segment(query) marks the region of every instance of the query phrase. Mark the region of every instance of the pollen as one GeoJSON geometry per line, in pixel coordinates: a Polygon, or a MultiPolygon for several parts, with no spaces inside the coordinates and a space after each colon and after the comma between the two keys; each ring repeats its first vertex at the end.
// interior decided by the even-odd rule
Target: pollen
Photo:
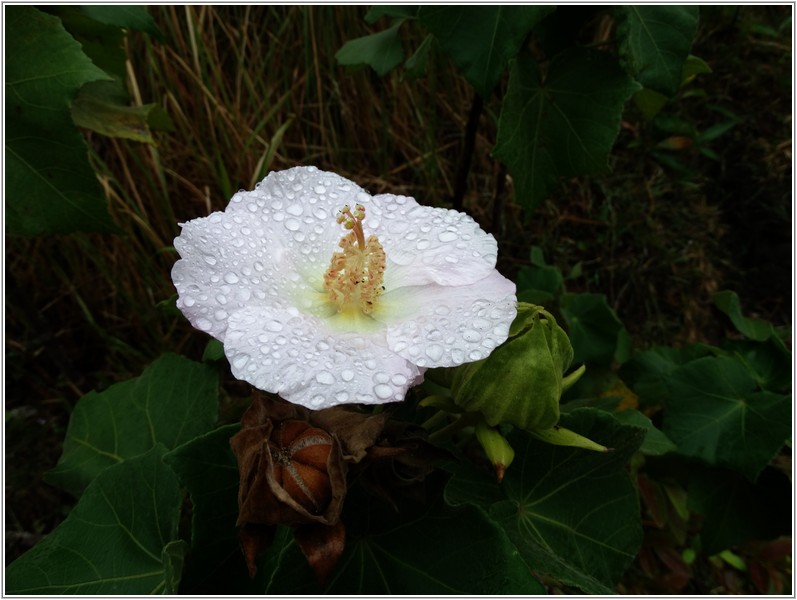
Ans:
{"type": "Polygon", "coordinates": [[[324,289],[328,292],[330,301],[337,306],[338,312],[357,311],[369,316],[376,307],[378,298],[384,290],[383,284],[386,259],[384,249],[376,236],[371,235],[366,239],[361,225],[365,217],[365,207],[358,203],[353,210],[347,204],[338,213],[336,221],[348,231],[338,243],[341,250],[333,253],[330,265],[324,276],[324,289]]]}

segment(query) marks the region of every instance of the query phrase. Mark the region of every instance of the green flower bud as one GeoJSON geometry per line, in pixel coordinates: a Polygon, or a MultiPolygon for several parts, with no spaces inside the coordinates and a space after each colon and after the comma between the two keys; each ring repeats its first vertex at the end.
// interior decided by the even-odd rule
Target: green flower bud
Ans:
{"type": "Polygon", "coordinates": [[[502,481],[506,470],[510,465],[514,458],[514,451],[508,442],[499,432],[482,421],[475,426],[475,433],[477,438],[485,452],[488,458],[492,463],[495,469],[498,482],[502,481]]]}
{"type": "Polygon", "coordinates": [[[526,430],[543,430],[552,428],[559,420],[559,401],[565,385],[572,385],[583,371],[578,371],[562,379],[573,358],[573,351],[568,337],[552,316],[541,307],[522,303],[518,306],[518,315],[510,328],[509,339],[493,351],[488,358],[456,368],[451,388],[456,404],[466,411],[481,413],[489,425],[494,426],[500,423],[509,423],[526,430]]]}

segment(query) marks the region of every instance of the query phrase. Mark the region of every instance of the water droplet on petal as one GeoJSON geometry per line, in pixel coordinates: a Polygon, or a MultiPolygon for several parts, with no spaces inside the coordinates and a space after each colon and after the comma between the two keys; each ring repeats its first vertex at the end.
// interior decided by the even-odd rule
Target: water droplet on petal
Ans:
{"type": "Polygon", "coordinates": [[[218,303],[223,305],[227,303],[227,297],[222,294],[220,294],[216,296],[216,299],[218,303]]]}
{"type": "Polygon", "coordinates": [[[299,204],[294,203],[286,208],[286,212],[294,216],[298,216],[302,215],[303,211],[303,207],[299,204]]]}
{"type": "Polygon", "coordinates": [[[464,339],[468,342],[474,343],[480,341],[482,336],[479,332],[471,329],[467,329],[469,330],[464,331],[462,335],[463,339],[464,339]]]}
{"type": "Polygon", "coordinates": [[[310,401],[313,406],[319,406],[323,404],[325,400],[325,397],[321,395],[315,395],[310,401]]]}
{"type": "Polygon", "coordinates": [[[318,185],[314,187],[314,189],[315,193],[319,194],[323,194],[326,193],[326,189],[325,187],[321,185],[318,185]]]}
{"type": "Polygon", "coordinates": [[[332,385],[335,381],[335,377],[330,372],[326,371],[321,371],[316,374],[316,380],[320,383],[326,385],[332,385]]]}
{"type": "Polygon", "coordinates": [[[432,344],[426,348],[426,355],[434,361],[438,361],[442,358],[444,351],[443,347],[437,344],[432,344]]]}
{"type": "Polygon", "coordinates": [[[417,241],[416,248],[421,251],[427,249],[431,246],[431,242],[428,240],[424,239],[417,241]]]}
{"type": "Polygon", "coordinates": [[[450,313],[450,309],[448,306],[444,305],[439,305],[434,309],[435,314],[442,316],[448,315],[450,313]]]}
{"type": "Polygon", "coordinates": [[[224,275],[224,281],[230,284],[234,284],[238,282],[239,280],[238,276],[234,273],[233,272],[229,272],[224,275]]]}
{"type": "Polygon", "coordinates": [[[219,309],[215,311],[214,316],[216,320],[221,321],[225,320],[228,316],[228,314],[225,310],[219,309]]]}
{"type": "Polygon", "coordinates": [[[458,233],[451,231],[445,231],[438,234],[438,239],[442,242],[452,242],[458,238],[458,233]]]}
{"type": "Polygon", "coordinates": [[[284,223],[286,228],[291,231],[298,231],[301,227],[301,222],[294,218],[289,218],[284,223]]]}
{"type": "Polygon", "coordinates": [[[376,367],[376,361],[372,359],[369,359],[365,361],[365,366],[369,369],[375,369],[376,367]]]}
{"type": "Polygon", "coordinates": [[[340,373],[340,375],[343,381],[347,382],[351,381],[354,377],[355,373],[352,370],[346,369],[340,373]]]}
{"type": "Polygon", "coordinates": [[[344,391],[340,391],[335,394],[335,398],[338,403],[346,403],[349,399],[349,395],[348,393],[344,391]]]}
{"type": "Polygon", "coordinates": [[[265,327],[269,331],[274,332],[278,332],[282,330],[283,326],[281,322],[274,320],[270,320],[272,321],[267,322],[265,327]]]}
{"type": "Polygon", "coordinates": [[[242,369],[246,365],[250,358],[247,354],[242,353],[235,356],[233,360],[233,366],[237,369],[242,369]]]}
{"type": "Polygon", "coordinates": [[[374,394],[380,399],[385,400],[390,398],[393,394],[393,388],[388,385],[384,384],[379,384],[374,387],[374,394]]]}
{"type": "Polygon", "coordinates": [[[195,300],[192,296],[184,296],[182,299],[182,305],[186,307],[190,307],[194,305],[196,301],[195,300]]]}
{"type": "Polygon", "coordinates": [[[217,262],[216,258],[210,255],[204,255],[204,259],[207,264],[212,266],[216,264],[217,262]]]}
{"type": "Polygon", "coordinates": [[[388,374],[384,372],[377,372],[374,376],[373,378],[376,383],[387,383],[391,380],[388,374]]]}
{"type": "Polygon", "coordinates": [[[397,386],[403,386],[407,384],[408,382],[408,378],[401,374],[395,374],[391,379],[392,383],[397,386]]]}
{"type": "Polygon", "coordinates": [[[197,320],[196,325],[197,328],[203,331],[209,331],[212,327],[212,322],[206,318],[202,317],[197,320]]]}

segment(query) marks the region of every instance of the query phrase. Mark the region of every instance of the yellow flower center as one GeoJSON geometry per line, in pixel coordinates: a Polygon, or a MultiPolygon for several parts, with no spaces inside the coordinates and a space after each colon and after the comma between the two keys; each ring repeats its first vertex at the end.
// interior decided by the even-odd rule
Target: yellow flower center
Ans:
{"type": "Polygon", "coordinates": [[[324,276],[324,289],[328,292],[330,301],[337,307],[339,313],[358,312],[369,316],[375,308],[378,298],[384,290],[383,284],[386,259],[385,253],[377,237],[371,234],[366,241],[361,224],[365,215],[365,208],[358,203],[352,212],[348,205],[338,212],[337,222],[350,232],[341,238],[339,245],[342,250],[333,253],[330,265],[324,276]]]}

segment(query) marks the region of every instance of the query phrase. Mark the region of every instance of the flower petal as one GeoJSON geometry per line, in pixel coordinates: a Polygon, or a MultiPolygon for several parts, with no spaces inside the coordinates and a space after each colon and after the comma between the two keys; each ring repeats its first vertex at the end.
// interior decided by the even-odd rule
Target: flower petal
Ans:
{"type": "Polygon", "coordinates": [[[383,330],[371,336],[333,330],[317,317],[302,314],[296,308],[276,309],[269,307],[244,308],[231,315],[224,345],[234,377],[247,381],[259,389],[278,394],[290,402],[317,410],[345,403],[378,404],[403,400],[408,388],[420,379],[423,371],[387,348],[383,330]]]}
{"type": "Polygon", "coordinates": [[[492,350],[507,339],[510,326],[516,315],[515,284],[494,270],[490,275],[475,283],[454,288],[434,285],[401,288],[382,295],[383,311],[379,313],[387,322],[387,339],[389,348],[405,359],[421,367],[453,366],[486,358],[492,350]]]}
{"type": "Polygon", "coordinates": [[[431,283],[442,285],[459,285],[473,283],[488,275],[495,267],[497,255],[497,243],[493,236],[484,232],[469,215],[453,210],[419,205],[413,198],[388,194],[373,196],[370,207],[366,204],[365,230],[378,236],[386,252],[388,266],[385,276],[385,285],[387,289],[431,283]]]}
{"type": "Polygon", "coordinates": [[[292,304],[311,310],[323,292],[322,278],[343,231],[335,222],[335,215],[340,206],[370,198],[362,189],[344,178],[309,167],[298,167],[284,171],[271,173],[251,192],[242,191],[235,194],[226,210],[182,224],[182,232],[173,242],[182,259],[173,266],[172,276],[179,295],[177,305],[195,327],[223,341],[229,314],[250,305],[284,308],[292,304]]]}

